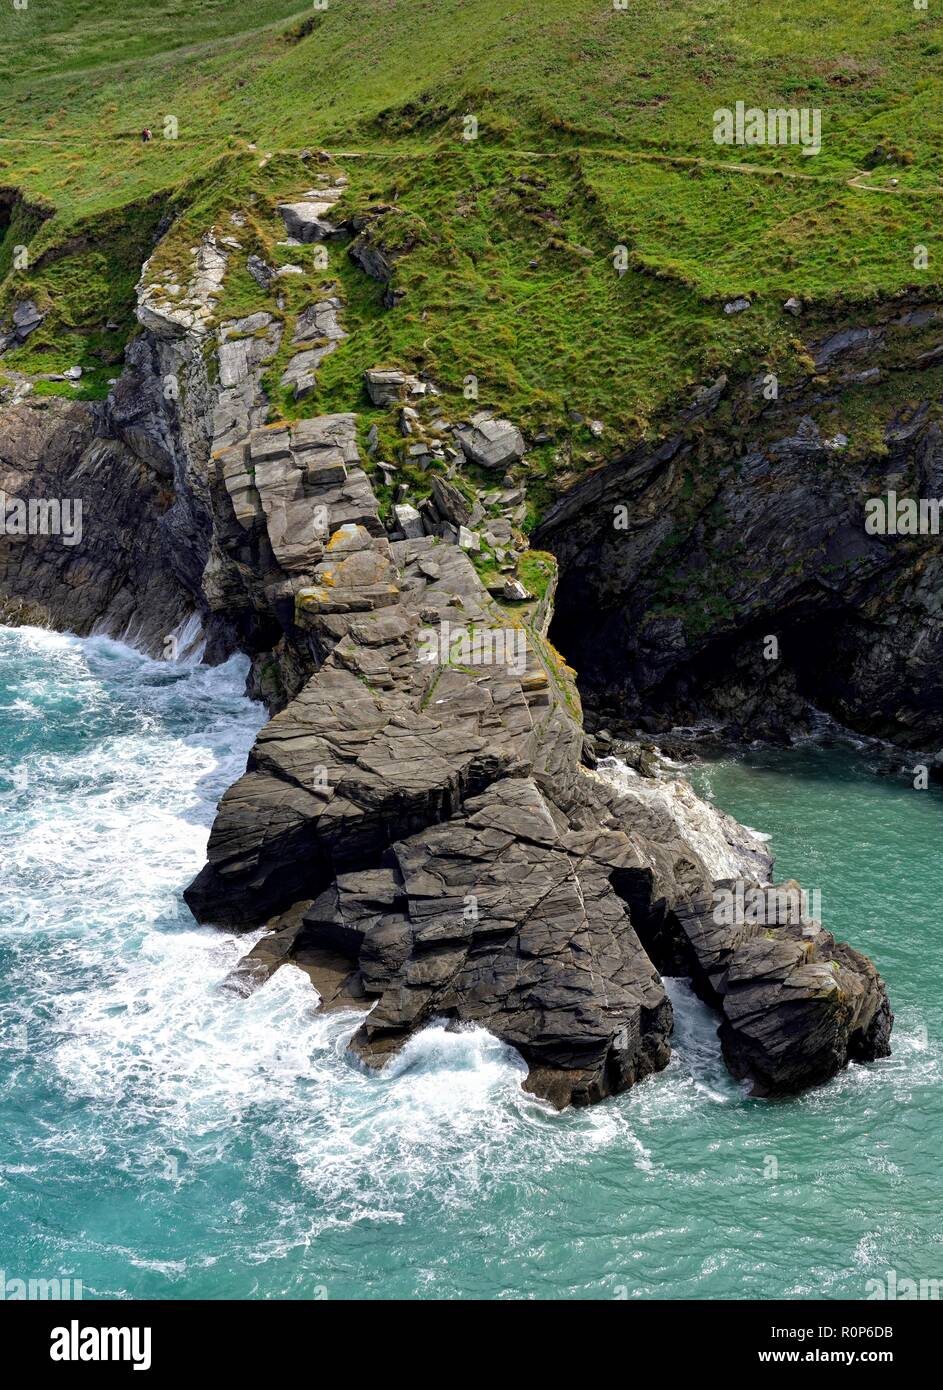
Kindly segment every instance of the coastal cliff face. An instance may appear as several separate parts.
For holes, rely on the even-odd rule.
[[[0,536],[0,617],[131,638],[156,656],[197,615],[211,661],[242,649],[252,658],[250,688],[272,711],[241,777],[222,799],[203,870],[185,895],[199,921],[269,930],[230,979],[234,990],[249,991],[287,962],[308,970],[325,1006],[368,1009],[351,1048],[377,1068],[433,1016],[482,1025],[518,1049],[529,1065],[528,1088],[557,1106],[594,1101],[623,1090],[668,1063],[672,1016],[660,973],[686,975],[718,1013],[727,1065],[759,1094],[787,1094],[888,1051],[891,1017],[884,985],[869,961],[793,910],[762,924],[716,921],[717,884],[767,885],[773,867],[760,839],[697,799],[686,784],[599,767],[584,730],[574,674],[547,640],[554,586],[538,595],[505,572],[489,583],[475,562],[479,525],[504,561],[523,552],[517,465],[528,444],[514,424],[482,411],[448,428],[427,401],[427,384],[383,364],[365,376],[371,400],[388,404],[430,464],[451,460],[420,507],[380,502],[388,481],[351,411],[274,421],[262,377],[288,341],[281,384],[303,400],[343,332],[343,305],[328,281],[292,321],[277,311],[222,318],[214,309],[230,265],[247,261],[237,213],[194,247],[186,275],[144,268],[126,368],[103,404],[40,400],[18,390],[0,417],[0,488],[10,495],[81,499],[85,532],[72,548],[58,536]],[[872,726],[918,733],[927,727],[932,652],[912,651],[916,629],[936,637],[933,569],[880,544],[847,545],[848,483],[817,467],[833,456],[806,432],[733,461],[695,506],[686,485],[708,436],[682,433],[594,475],[556,505],[540,535],[562,562],[553,633],[578,670],[596,716],[691,718],[734,708],[755,734],[784,727],[813,695],[837,713],[872,710]],[[692,638],[681,618],[645,615],[672,527],[682,535],[673,573],[692,584],[735,539],[776,557],[764,582],[733,562],[732,619],[721,618]],[[748,632],[759,642],[776,608],[789,631],[829,642],[829,671],[807,692],[811,654],[783,662],[778,676],[753,684]],[[330,236],[342,182],[327,176],[280,210],[295,245]],[[943,464],[934,427],[918,420],[896,426],[894,476]],[[855,684],[882,642],[890,655],[882,689]],[[457,487],[464,466],[491,471],[502,487]],[[350,257],[383,279],[362,226]],[[613,502],[629,505],[630,530],[612,535]],[[803,580],[800,545],[823,563]]]
[[[807,342],[808,375],[765,400],[770,375],[734,385],[721,377],[665,440],[638,447],[583,480],[549,510],[534,540],[555,553],[562,568],[552,635],[580,672],[581,688],[594,727],[662,729],[710,723],[728,737],[784,739],[813,727],[820,710],[851,729],[934,754],[943,738],[943,701],[938,674],[943,650],[943,551],[940,534],[868,529],[868,499],[937,499],[943,496],[943,438],[936,412],[938,385],[932,371],[943,355],[943,311],[935,304],[897,303]],[[848,420],[856,394],[883,383],[890,397],[876,436],[861,447],[838,427],[830,434],[823,422]],[[919,395],[903,408],[893,385],[908,366]]]
[[[97,630],[128,638],[155,655],[162,654],[165,637],[179,630],[195,607],[195,595],[182,584],[179,570],[188,563],[189,545],[177,546],[173,523],[176,505],[171,480],[110,432],[102,413],[84,402],[51,401],[10,404],[0,414],[0,485],[5,517],[15,518],[12,499],[66,499],[70,533],[0,534],[0,620],[6,624],[48,626],[87,635]]]

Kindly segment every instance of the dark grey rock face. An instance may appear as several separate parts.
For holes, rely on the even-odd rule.
[[[936,749],[943,735],[943,690],[937,676],[943,652],[943,537],[867,534],[864,502],[894,489],[900,497],[943,498],[943,434],[923,406],[887,419],[882,450],[852,452],[841,437],[825,438],[807,411],[835,394],[841,374],[830,387],[806,384],[746,415],[747,427],[699,419],[656,448],[640,447],[582,482],[553,507],[534,540],[557,554],[561,571],[552,638],[577,668],[590,721],[599,726],[657,728],[715,722],[731,736],[784,738],[809,727],[820,709],[852,728],[917,748]],[[840,374],[870,367],[892,327],[899,337],[910,329],[904,315],[893,322],[839,332],[809,348],[825,370]],[[747,409],[742,391],[725,406],[736,418]],[[776,636],[779,654],[771,659],[766,638]]]
[[[835,939],[816,922],[805,918],[788,899],[799,887],[791,883],[766,894],[770,907],[762,923],[718,923],[713,900],[694,900],[676,910],[678,943],[698,992],[722,1014],[720,1037],[726,1062],[733,1076],[751,1081],[754,1096],[790,1095],[830,1078],[850,1060],[870,1061],[889,1055],[892,1017],[883,981],[869,960]]]
[[[28,534],[0,533],[0,622],[55,627],[86,636],[94,631],[126,634],[154,655],[162,654],[165,642],[195,610],[196,603],[176,578],[172,524],[172,497],[158,474],[121,441],[109,436],[98,413],[82,403],[52,400],[44,410],[23,404],[7,407],[0,415],[0,499],[8,516],[14,499],[55,502],[74,535],[77,520],[82,532],[73,544],[64,533]]]
[[[666,1064],[672,1009],[609,881],[613,862],[630,855],[623,836],[561,833],[538,787],[529,779],[502,779],[464,804],[463,814],[393,845],[375,872],[342,874],[306,916],[302,942],[346,951],[357,961],[366,997],[379,999],[353,1040],[354,1051],[376,1067],[416,1028],[435,1014],[485,1026],[519,1049],[531,1067],[528,1087],[558,1104],[584,1103],[621,1090]]]

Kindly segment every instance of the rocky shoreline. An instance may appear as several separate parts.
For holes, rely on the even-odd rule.
[[[326,1007],[366,1011],[350,1046],[363,1063],[378,1068],[433,1017],[485,1027],[518,1050],[529,1066],[527,1088],[556,1106],[592,1103],[629,1087],[668,1063],[673,1013],[660,976],[683,973],[717,1013],[726,1064],[759,1095],[789,1094],[826,1079],[848,1063],[888,1055],[891,1019],[885,986],[868,960],[792,910],[763,923],[718,923],[714,906],[719,884],[768,885],[773,866],[761,840],[697,798],[685,782],[612,776],[585,737],[575,675],[547,640],[554,594],[531,595],[513,574],[521,505],[512,471],[526,444],[516,425],[483,411],[453,425],[418,407],[426,385],[388,365],[367,372],[366,391],[392,408],[425,457],[496,470],[491,513],[441,475],[420,508],[401,498],[384,519],[365,445],[353,412],[271,422],[262,377],[287,331],[273,312],[215,323],[213,309],[230,260],[242,254],[239,217],[209,231],[196,249],[186,284],[144,268],[137,311],[142,330],[128,348],[126,369],[103,405],[16,398],[0,419],[0,485],[8,494],[82,497],[88,526],[74,553],[45,538],[0,538],[0,620],[127,635],[155,656],[198,614],[212,661],[240,649],[252,658],[250,689],[271,711],[243,775],[222,798],[202,871],[185,895],[198,921],[267,931],[229,980],[237,992],[255,988],[286,962],[307,970]],[[561,561],[562,633],[596,690],[589,640],[607,643],[607,671],[619,660],[602,624],[612,612],[586,526],[630,481],[648,508],[643,484],[685,447],[668,445],[655,458],[621,462],[562,501],[543,529]],[[284,382],[300,397],[313,389],[320,364],[343,336],[343,302],[326,291],[295,325]],[[279,208],[297,242],[332,236],[341,182],[325,182]],[[489,586],[475,565],[484,526],[508,570]],[[365,226],[350,255],[382,280]],[[667,655],[678,650],[671,629],[645,637]],[[623,691],[600,679],[601,710]],[[276,273],[259,261],[253,278]],[[639,672],[630,647],[625,670]]]

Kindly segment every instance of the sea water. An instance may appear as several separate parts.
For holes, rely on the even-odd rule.
[[[429,1027],[379,1076],[366,1073],[345,1050],[358,1016],[319,1013],[308,977],[287,967],[245,1000],[220,985],[255,936],[197,926],[180,893],[201,866],[217,799],[242,770],[263,712],[244,697],[245,662],[214,668],[152,661],[115,642],[0,628],[0,1266],[3,1279],[81,1279],[85,1298],[731,1298],[868,1296],[893,1268],[899,1278],[943,1277],[943,1247],[938,1218],[943,1115],[940,1087],[943,796],[876,775],[866,751],[842,747],[754,753],[702,766],[694,775],[702,794],[771,837],[779,872],[822,890],[824,924],[872,956],[887,980],[897,1017],[891,1058],[850,1070],[799,1100],[752,1101],[724,1072],[713,1018],[681,981],[668,982],[677,1018],[671,1065],[629,1093],[593,1108],[556,1114],[522,1091],[523,1062],[488,1033]]]

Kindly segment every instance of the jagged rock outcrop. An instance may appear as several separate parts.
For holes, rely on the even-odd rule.
[[[303,583],[311,535],[302,530],[285,540],[295,521],[290,496],[298,478],[275,453],[262,460],[264,506],[256,520],[238,512],[239,444],[263,427],[270,411],[261,378],[282,344],[283,323],[272,307],[237,319],[222,317],[220,307],[226,270],[243,253],[245,218],[234,211],[224,232],[214,225],[191,248],[185,270],[158,248],[144,264],[137,290],[137,317],[142,330],[127,347],[125,369],[106,401],[65,404],[25,397],[22,413],[5,412],[0,423],[0,455],[11,496],[23,478],[48,489],[47,496],[77,498],[101,552],[94,560],[32,536],[26,545],[0,538],[0,557],[13,545],[17,553],[0,579],[8,621],[37,621],[78,631],[129,632],[155,656],[164,651],[165,638],[196,613],[203,622],[208,660],[220,660],[239,647],[253,658],[252,690],[276,707],[296,691],[319,659],[308,637],[293,626],[291,586]],[[291,335],[294,352],[285,370],[300,396],[311,390],[319,362],[343,340],[339,297],[326,295],[299,312]],[[320,453],[301,425],[295,443],[315,489],[343,470],[343,440],[331,439]],[[310,189],[291,204],[288,222],[326,231],[322,216],[341,195],[345,180],[325,178],[323,187]],[[355,472],[343,485],[348,517],[381,531],[373,492],[362,506],[363,474]],[[84,438],[98,441],[95,467],[81,461],[77,435],[80,421]],[[45,460],[33,459],[30,452],[41,435]],[[142,516],[137,527],[128,519],[136,508]],[[133,503],[135,488],[149,502]],[[119,539],[134,532],[133,545]]]
[[[245,776],[223,798],[204,870],[186,896],[200,918],[249,926],[312,898],[286,955],[318,949],[348,954],[359,984],[348,993],[378,1001],[354,1044],[364,1059],[377,1063],[435,1013],[484,1023],[515,1044],[532,1064],[532,1087],[558,1101],[593,1099],[629,1084],[667,1060],[670,1006],[609,879],[618,869],[647,864],[607,811],[610,788],[578,788],[581,732],[525,629],[506,625],[461,549],[426,539],[393,543],[349,519],[340,498],[327,504],[331,535],[306,581],[295,586],[296,620],[326,657],[317,673],[260,734]],[[475,634],[501,646],[499,663],[476,661]],[[434,661],[422,658],[431,643],[441,646]],[[266,487],[256,471],[260,508]]]
[[[718,910],[717,895],[725,889],[733,893],[738,885],[733,881],[717,884],[713,897],[690,900],[676,909],[675,946],[699,994],[722,1013],[720,1037],[727,1066],[737,1079],[749,1079],[754,1096],[790,1095],[833,1076],[850,1060],[869,1061],[889,1055],[892,1018],[884,984],[871,962],[803,914],[797,883],[776,886],[759,894],[760,922],[745,920],[750,914],[726,914]]]
[[[295,400],[303,399],[315,389],[319,367],[346,336],[339,319],[342,302],[337,296],[329,296],[303,310],[297,318],[291,342],[296,350],[282,373],[280,385],[292,388]],[[278,209],[293,240],[301,242],[315,242],[335,234],[339,229],[325,218],[342,195],[347,179],[339,178],[336,182],[308,191],[303,199],[295,203],[280,205]]]
[[[234,428],[243,435],[258,410],[258,398],[236,366],[243,354],[236,342],[222,349],[220,386],[210,387],[203,351],[229,255],[210,232],[194,250],[186,288],[145,263],[138,289],[138,316],[144,330],[128,345],[125,369],[106,402],[74,402],[28,397],[0,415],[0,487],[13,496],[66,500],[82,510],[82,542],[70,549],[58,536],[0,536],[0,584],[6,621],[41,623],[85,635],[93,631],[128,636],[154,656],[165,653],[167,640],[195,615],[206,612],[201,581],[213,529],[206,464],[217,428]],[[225,656],[234,648],[226,619],[206,632],[210,655]],[[259,338],[253,351],[261,358],[272,340]],[[219,332],[223,342],[239,325],[225,324]]]
[[[80,555],[30,538],[0,581],[9,621],[38,621],[84,634],[94,629],[117,635],[128,633],[154,656],[165,652],[165,638],[196,614],[202,620],[208,660],[220,660],[240,646],[253,657],[256,689],[282,688],[308,656],[286,649],[284,674],[268,643],[277,644],[282,632],[275,612],[248,624],[238,604],[219,601],[221,588],[242,594],[237,565],[222,579],[218,572],[219,546],[226,529],[215,515],[222,487],[216,457],[266,422],[269,406],[260,378],[281,344],[282,324],[273,313],[262,310],[237,320],[218,317],[225,272],[242,247],[238,236],[212,229],[193,247],[186,275],[167,268],[158,252],[144,264],[137,290],[137,315],[142,330],[127,347],[125,369],[105,403],[25,400],[20,414],[7,409],[0,420],[0,457],[7,463],[8,492],[30,471],[34,439],[45,440],[31,486],[45,488],[47,496],[80,498],[87,535],[95,537],[92,560],[84,543]],[[96,441],[94,457],[83,457],[78,435]],[[245,220],[234,212],[230,220],[236,234]],[[224,520],[239,530],[227,500]]]
[[[276,708],[296,691],[334,643],[334,635],[307,622],[308,591],[323,580],[323,564],[331,536],[334,558],[347,551],[360,529],[368,537],[385,535],[376,500],[361,466],[355,440],[355,416],[343,414],[260,428],[214,455],[209,465],[215,524],[212,544],[202,583],[209,608],[233,627],[244,650],[274,655],[257,663],[259,692]]]
[[[883,439],[872,449],[852,448],[844,435],[825,436],[810,411],[839,399],[864,370],[890,371],[916,353],[916,365],[930,366],[920,345],[943,332],[943,318],[934,310],[895,307],[868,324],[835,332],[809,345],[817,375],[765,402],[760,379],[734,391],[721,387],[698,398],[686,426],[656,446],[640,445],[581,482],[553,506],[533,540],[556,553],[561,569],[552,637],[578,668],[589,719],[598,727],[664,729],[673,725],[716,724],[731,737],[784,737],[812,726],[817,709],[858,730],[918,748],[936,749],[943,737],[943,695],[937,673],[943,653],[943,542],[940,535],[870,535],[865,526],[865,502],[894,490],[902,497],[943,498],[943,434],[925,404],[887,416]],[[769,636],[778,640],[778,654],[770,656]]]
[[[762,872],[770,863],[760,841],[693,797],[684,805],[582,767],[583,735],[571,677],[532,627],[490,598],[463,549],[431,537],[393,541],[348,516],[338,496],[327,503],[327,541],[312,541],[304,576],[292,583],[295,626],[309,633],[320,668],[260,733],[245,775],[224,795],[209,843],[207,865],[185,895],[198,919],[242,926],[268,921],[273,927],[233,975],[234,987],[249,989],[287,961],[323,971],[332,1005],[370,1009],[351,1046],[366,1064],[380,1067],[412,1033],[436,1016],[483,1025],[517,1048],[529,1065],[528,1088],[557,1105],[588,1103],[624,1089],[668,1062],[672,1009],[640,933],[652,946],[677,935],[712,891],[714,873],[693,845],[713,846],[722,867]],[[274,478],[243,468],[229,490],[252,525],[273,514],[264,497]],[[296,479],[287,495],[292,534],[301,534],[317,495]],[[300,475],[294,434],[273,450],[291,473]],[[861,1027],[836,1036],[832,1057],[852,1055]],[[850,987],[874,970],[858,957],[848,966]],[[323,439],[339,418],[302,422]],[[761,1086],[765,1075],[750,1055],[743,1069]],[[810,1045],[810,1079],[821,1079],[817,1049]]]
[[[177,337],[187,333],[201,334],[206,332],[213,314],[214,302],[219,297],[229,258],[228,252],[218,239],[214,230],[206,233],[192,253],[190,273],[186,286],[182,286],[173,272],[161,274],[151,273],[150,261],[144,264],[139,290],[137,314],[139,322],[157,337]]]
[[[721,1015],[725,1051],[733,1071],[770,1095],[822,1080],[848,1060],[883,1055],[891,1022],[884,986],[868,961],[827,937],[811,963],[790,922],[775,923],[776,950],[756,933],[711,937],[703,915],[717,879],[740,873],[764,883],[772,866],[760,841],[677,785],[591,770],[572,673],[543,639],[550,608],[506,576],[487,590],[474,566],[486,504],[506,512],[487,521],[490,546],[523,546],[524,490],[515,484],[476,501],[435,473],[432,498],[393,509],[400,528],[388,532],[358,450],[356,416],[346,413],[271,424],[261,377],[280,349],[284,325],[273,311],[227,320],[219,315],[223,279],[240,239],[211,230],[194,250],[186,284],[147,265],[139,289],[140,336],[129,346],[126,370],[105,404],[33,402],[4,412],[0,442],[0,488],[83,499],[82,549],[0,538],[0,582],[8,619],[130,634],[152,651],[198,611],[215,659],[239,647],[253,657],[251,688],[274,712],[252,751],[245,775],[223,796],[205,866],[186,896],[199,920],[270,929],[233,973],[230,986],[245,992],[288,962],[307,970],[326,1007],[366,1009],[351,1046],[366,1064],[378,1067],[433,1016],[486,1027],[518,1049],[529,1065],[528,1088],[560,1107],[617,1093],[667,1064],[672,1012],[658,969],[687,972]],[[426,423],[404,400],[435,389],[394,367],[365,374],[372,400],[401,409],[400,425],[424,459],[442,461],[448,436],[474,464],[500,470],[518,463],[526,446],[517,426],[483,411],[455,429],[434,410]],[[341,302],[324,287],[295,319],[285,383],[305,395],[326,352],[342,340]],[[280,208],[294,241],[330,235],[340,181]],[[807,459],[817,446],[805,429],[782,452]],[[703,418],[724,395],[723,382],[694,408]],[[373,223],[361,241],[374,247]]]

